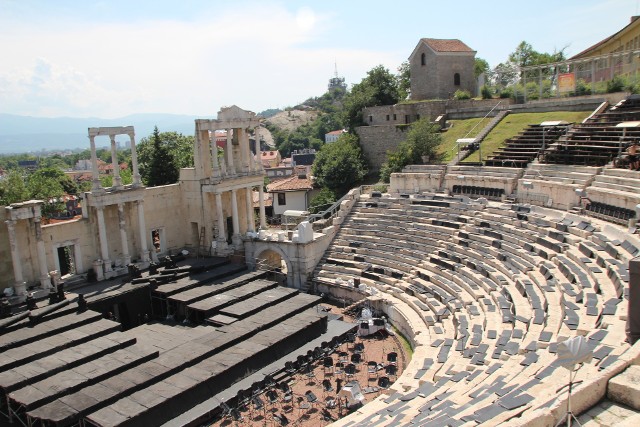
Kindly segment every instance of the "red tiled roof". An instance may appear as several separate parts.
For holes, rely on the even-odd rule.
[[[475,52],[471,48],[461,41],[457,39],[441,39],[423,38],[422,40],[430,47],[435,51],[440,52]]]
[[[326,133],[329,135],[341,135],[346,132],[344,129],[340,129],[342,130],[337,130]]]
[[[267,191],[272,192],[292,191],[311,190],[313,189],[313,183],[311,179],[307,178],[300,178],[296,175],[292,175],[292,176],[282,179],[273,182],[267,185]]]

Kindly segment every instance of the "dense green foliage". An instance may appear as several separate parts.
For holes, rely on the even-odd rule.
[[[313,197],[309,203],[309,212],[313,213],[317,213],[323,211],[331,206],[337,199],[334,192],[327,188],[323,188],[320,192]]]
[[[397,69],[398,73],[396,77],[399,97],[400,100],[404,100],[408,98],[410,91],[410,64],[408,61],[404,61]]]
[[[425,160],[428,161],[438,160],[440,156],[437,151],[441,141],[439,126],[431,122],[427,119],[423,118],[411,124],[410,129],[405,140],[401,142],[396,150],[387,152],[387,161],[381,166],[380,179],[384,182],[389,182],[391,173],[401,172],[404,167],[411,164],[423,164]]]
[[[485,60],[479,57],[475,58],[474,69],[474,76],[477,78],[482,74],[484,73],[489,75],[490,69],[489,63]]]
[[[28,200],[44,200],[43,211],[43,216],[49,216],[54,212],[60,209],[63,205],[58,201],[53,201],[66,194],[77,194],[79,190],[76,183],[66,176],[62,170],[54,168],[42,168],[30,173],[19,169],[14,169],[10,170],[3,180],[0,181],[0,205],[7,205]]]
[[[138,147],[139,157],[139,167],[141,176],[144,184],[148,186],[157,186],[171,184],[177,182],[179,175],[179,167],[176,158],[181,152],[181,141],[185,146],[189,137],[184,137],[180,134],[174,132],[160,133],[156,126],[151,137],[142,139]]]
[[[400,93],[398,89],[398,79],[383,66],[379,65],[368,72],[366,77],[359,83],[354,85],[351,90],[344,99],[344,121],[346,128],[352,131],[357,127],[363,124],[362,110],[367,107],[396,104],[400,99]]]
[[[471,99],[471,94],[469,91],[463,90],[457,89],[459,90],[456,90],[453,97],[457,100],[464,100]]]
[[[320,187],[327,188],[340,196],[357,184],[365,177],[367,171],[357,137],[351,134],[343,134],[336,142],[324,145],[317,155],[313,165],[312,171],[317,183]]]

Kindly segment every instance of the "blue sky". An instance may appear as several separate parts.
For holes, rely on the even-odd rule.
[[[381,64],[393,71],[407,58],[421,37],[458,38],[477,51],[477,56],[486,59],[492,67],[505,60],[522,39],[531,43],[536,50],[549,52],[564,48],[570,57],[627,25],[631,16],[638,14],[640,0],[490,1],[338,1],[328,0],[306,1],[129,0],[125,1],[57,1],[0,0],[0,113],[50,117],[68,116],[113,118],[136,113],[169,113],[211,116],[223,106],[234,104],[258,112],[268,108],[292,106],[311,96],[321,96],[334,72],[334,61],[349,85],[359,82],[371,68]]]

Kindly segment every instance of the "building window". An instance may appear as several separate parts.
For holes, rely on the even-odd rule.
[[[386,120],[389,121],[390,120],[390,116],[388,115],[386,115]]]
[[[369,115],[369,122],[371,123],[373,120],[373,116],[371,115]]]
[[[422,53],[421,56],[421,65],[424,66],[426,65],[426,57],[425,53]]]
[[[455,73],[454,76],[454,85],[456,86],[460,86],[460,75],[459,73]]]
[[[277,193],[278,204],[279,206],[283,206],[286,205],[286,194],[284,193]]]
[[[393,114],[393,119],[394,121],[397,120],[396,114]]]
[[[416,114],[416,121],[419,121],[420,119],[420,114]]]

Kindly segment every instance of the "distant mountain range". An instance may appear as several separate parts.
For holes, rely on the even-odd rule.
[[[194,135],[194,121],[198,116],[170,114],[135,114],[113,119],[59,117],[61,118],[48,118],[24,116],[0,113],[0,154],[19,153],[58,150],[68,150],[89,148],[87,129],[91,127],[120,126],[134,126],[136,135],[136,142],[152,134],[155,125],[161,132],[175,131],[187,135]],[[108,139],[97,139],[95,144],[99,147],[108,145]],[[128,142],[128,137],[122,136],[115,139],[120,142]]]

